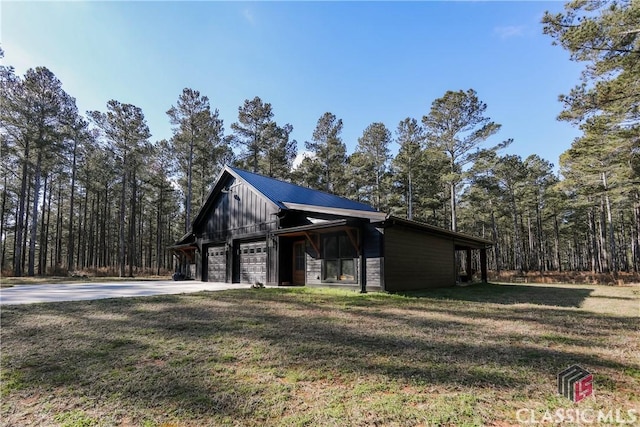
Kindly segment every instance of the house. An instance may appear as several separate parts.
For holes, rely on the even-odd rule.
[[[402,291],[454,285],[460,278],[456,264],[456,250],[467,253],[466,272],[471,271],[471,251],[479,251],[481,277],[486,282],[486,248],[491,245],[491,241],[384,214],[365,204],[227,166],[219,175],[205,203],[193,221],[192,231],[170,248],[185,263],[191,265],[186,274],[201,281],[280,285],[346,285],[365,291],[370,290]]]

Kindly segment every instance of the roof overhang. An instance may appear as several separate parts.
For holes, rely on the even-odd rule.
[[[273,235],[285,237],[304,236],[310,233],[328,233],[345,229],[346,228],[356,228],[362,223],[357,221],[346,219],[339,219],[341,220],[336,220],[319,223],[280,229],[272,232]]]
[[[386,213],[371,211],[347,209],[313,205],[299,204],[286,202],[282,202],[285,207],[290,210],[308,212],[312,212],[347,217],[366,219],[373,221],[384,221],[388,216]]]
[[[426,232],[434,235],[438,235],[452,239],[457,250],[472,249],[484,249],[488,247],[493,246],[494,242],[490,240],[465,234],[466,233],[455,232],[438,227],[394,216],[389,216],[387,220],[384,222],[384,226],[392,226],[396,224]]]

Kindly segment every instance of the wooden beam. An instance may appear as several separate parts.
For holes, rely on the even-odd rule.
[[[345,230],[354,248],[356,248],[358,255],[360,255],[360,247],[359,242],[353,235],[351,231],[351,229],[347,228]],[[355,231],[358,232],[358,230]]]
[[[319,248],[319,244],[316,244],[309,233],[305,231],[304,234],[309,241],[311,245],[316,252],[316,253],[319,258],[321,256]]]

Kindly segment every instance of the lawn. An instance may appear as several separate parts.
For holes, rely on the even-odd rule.
[[[303,426],[518,425],[517,411],[543,418],[545,412],[567,409],[617,411],[629,422],[628,410],[640,410],[640,287],[610,287],[590,285],[473,285],[404,296],[311,288],[237,290],[186,295],[1,307],[1,421],[3,425],[122,426],[183,426],[220,425],[257,426]],[[594,374],[594,395],[576,404],[556,393],[556,373],[576,363]]]

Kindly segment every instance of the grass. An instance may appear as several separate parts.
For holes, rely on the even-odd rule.
[[[185,295],[1,307],[1,420],[4,425],[132,426],[177,426],[228,425],[248,426],[443,425],[460,426],[517,424],[516,410],[527,407],[540,415],[561,408],[624,410],[640,408],[640,287],[624,287],[541,285],[478,285],[406,295],[360,294],[350,291],[309,288],[240,290]],[[556,373],[575,363],[594,373],[595,396],[576,404],[556,394]]]

